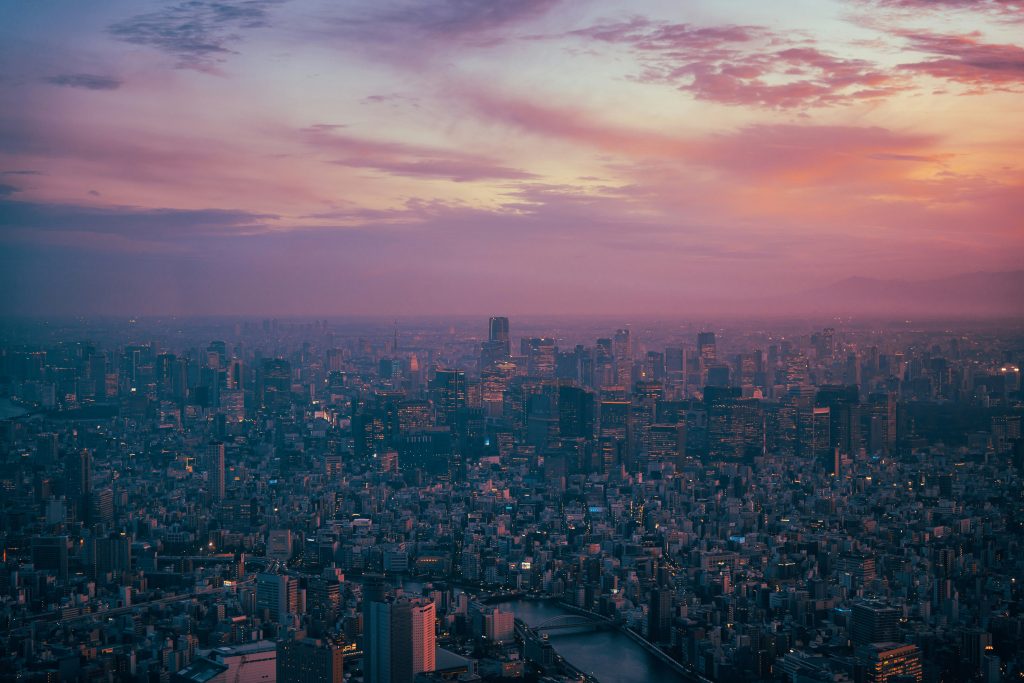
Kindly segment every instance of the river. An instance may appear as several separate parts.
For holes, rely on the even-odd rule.
[[[557,652],[575,667],[593,676],[602,683],[646,683],[652,681],[684,681],[677,672],[645,650],[623,633],[611,630],[579,632],[557,632],[550,634],[549,641]],[[512,610],[516,617],[533,626],[553,617],[570,613],[554,604],[539,601],[517,600],[500,604],[502,608]]]
[[[8,398],[0,398],[0,420],[14,419],[23,415],[27,414],[27,411],[20,406],[14,403]]]
[[[676,671],[652,655],[623,633],[612,630],[578,632],[558,631],[549,634],[549,641],[558,654],[578,669],[593,676],[601,683],[647,683],[653,681],[672,683],[683,682],[684,678]],[[535,626],[550,618],[571,613],[550,602],[527,600],[514,600],[498,603],[504,610],[509,610],[528,625]],[[424,585],[420,581],[403,581],[404,588],[411,593],[420,594]],[[455,588],[456,594],[462,590]]]

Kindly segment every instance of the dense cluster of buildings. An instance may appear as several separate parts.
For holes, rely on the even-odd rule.
[[[483,329],[425,323],[399,331],[374,324],[178,321],[6,328],[0,358],[0,680],[182,682],[363,680],[369,683],[574,678],[581,672],[557,655],[558,637],[544,639],[515,618],[514,600],[537,600],[608,623],[674,664],[680,680],[830,682],[1010,681],[1024,677],[1024,442],[1021,438],[1023,333],[980,324],[970,331],[925,325],[855,325],[847,321],[814,331],[797,324],[702,329],[666,323],[602,331],[596,322],[531,328],[514,345],[508,318],[496,317]]]

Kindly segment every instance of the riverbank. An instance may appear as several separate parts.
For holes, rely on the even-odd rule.
[[[556,653],[575,669],[601,683],[645,683],[649,681],[686,682],[687,678],[622,632],[615,629],[566,632],[550,633],[549,641]],[[516,600],[499,603],[501,607],[512,611],[518,619],[530,626],[535,626],[555,617],[575,613],[555,602],[547,601]]]

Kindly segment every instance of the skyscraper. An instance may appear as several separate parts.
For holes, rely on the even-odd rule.
[[[91,479],[92,457],[88,449],[82,449],[67,456],[65,473],[66,477],[68,498],[75,500],[86,500],[91,490]]]
[[[59,583],[66,583],[68,579],[68,536],[38,536],[31,539],[31,555],[34,568],[38,570],[48,570],[56,576]]]
[[[510,350],[509,325],[508,318],[502,317],[492,317],[489,321],[489,328],[488,339],[481,344],[480,369],[484,370],[500,362],[507,361],[510,357]]]
[[[291,402],[291,364],[285,359],[263,359],[257,377],[257,399],[259,406],[273,413],[286,412]]]
[[[466,405],[466,380],[464,371],[452,369],[438,369],[435,373],[434,383],[435,397],[435,408],[436,420],[439,425],[445,425],[451,427],[455,425],[455,417],[458,410]]]
[[[268,609],[270,620],[280,622],[287,614],[296,612],[298,604],[298,585],[297,580],[286,575],[269,574],[263,573],[257,576],[256,606],[258,613]]]
[[[716,339],[714,332],[702,332],[698,334],[698,351],[699,357],[705,366],[710,364],[717,360]]]
[[[225,478],[225,446],[223,442],[212,442],[207,445],[203,458],[202,467],[206,475],[208,495],[211,501],[223,501],[226,495]]]
[[[78,517],[82,519],[88,518],[90,494],[92,487],[92,455],[88,449],[81,449],[68,455],[65,466],[66,490],[68,498],[72,503]]]
[[[365,627],[364,646],[365,671],[367,683],[412,683],[418,673],[433,671],[435,667],[436,646],[435,637],[435,607],[432,601],[420,598],[402,598],[395,600],[389,598],[369,603],[368,613],[369,620]],[[364,595],[364,600],[373,599],[373,595]]]
[[[525,351],[527,358],[527,370],[529,376],[539,378],[553,378],[555,374],[555,361],[556,353],[555,340],[551,338],[531,338],[526,340]]]
[[[613,351],[617,383],[625,388],[627,393],[631,393],[632,388],[633,354],[630,329],[617,329],[613,339]]]
[[[593,438],[594,428],[595,398],[593,392],[577,386],[563,385],[558,388],[559,431],[561,438],[569,439],[580,438],[588,439]]]
[[[648,640],[656,643],[669,641],[671,637],[672,603],[672,592],[668,588],[660,587],[652,590],[649,607],[648,618]]]
[[[489,320],[489,334],[488,341],[502,342],[504,346],[503,349],[506,356],[510,355],[510,345],[509,322],[508,317],[491,317]]]

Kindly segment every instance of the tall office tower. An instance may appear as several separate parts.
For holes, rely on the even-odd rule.
[[[674,379],[686,371],[685,362],[685,351],[683,347],[679,346],[665,348],[664,356],[665,360],[665,369],[668,376]]]
[[[232,358],[228,365],[225,380],[225,388],[232,390],[240,390],[244,389],[244,368],[241,360],[237,358]]]
[[[76,452],[69,454],[66,459],[66,469],[67,493],[69,498],[79,500],[87,497],[91,490],[92,466],[92,456],[88,449],[81,449]]]
[[[31,554],[33,565],[36,570],[46,570],[53,573],[57,578],[59,583],[66,583],[68,578],[68,536],[36,536],[31,539]]]
[[[480,352],[480,367],[481,373],[494,365],[507,359],[508,357],[504,350],[506,344],[500,341],[486,340],[481,343]]]
[[[648,351],[644,361],[643,375],[643,379],[659,381],[665,379],[665,356],[663,352],[653,351]]]
[[[858,387],[854,385],[843,386],[837,385],[823,385],[818,389],[816,401],[819,406],[828,407],[830,411],[830,445],[833,449],[838,448],[841,454],[854,455],[861,447],[861,416]]]
[[[655,423],[650,426],[649,433],[648,458],[653,462],[671,462],[675,464],[677,470],[681,469],[684,463],[686,451],[686,425],[685,421],[674,423]]]
[[[796,455],[805,458],[813,458],[826,465],[832,462],[834,451],[831,441],[830,432],[831,413],[828,407],[812,406],[797,410],[797,434]]]
[[[223,442],[212,442],[207,445],[203,455],[202,466],[206,476],[207,494],[211,501],[222,501],[226,498],[225,476],[225,446]]]
[[[658,587],[651,591],[648,615],[648,640],[655,643],[671,641],[672,599],[672,591],[664,587]]]
[[[650,442],[650,426],[656,422],[657,403],[664,398],[664,387],[660,381],[647,380],[637,382],[635,386],[635,392],[632,405],[632,424],[634,436],[634,442],[637,453],[649,452]]]
[[[600,404],[599,425],[599,447],[601,455],[603,469],[606,474],[616,469],[618,465],[623,464],[628,468],[632,466],[632,459],[631,442],[632,438],[631,417],[631,403],[626,400],[602,400]]]
[[[436,668],[435,607],[432,601],[419,598],[403,598],[370,603],[369,612],[370,617],[364,642],[364,669],[367,675],[367,683],[412,683],[418,673],[432,671]]]
[[[297,579],[284,575],[262,573],[257,576],[256,604],[257,612],[262,614],[263,610],[267,610],[272,621],[280,623],[287,615],[296,613],[298,609],[298,583]]]
[[[291,405],[291,364],[286,360],[278,358],[263,359],[257,374],[256,398],[259,406],[273,413],[286,412]]]
[[[89,498],[92,487],[92,456],[89,450],[84,448],[67,455],[65,463],[66,492],[69,501],[73,504],[77,519],[83,519],[87,517],[89,510]]]
[[[388,583],[384,576],[380,574],[371,573],[364,576],[362,586],[361,612],[362,616],[362,645],[364,652],[363,668],[367,681],[379,680],[381,675],[381,668],[390,655],[382,655],[380,651],[381,643],[376,642],[376,635],[380,634],[375,628],[375,622],[381,615],[376,612],[377,605],[387,603],[389,591]]]
[[[897,407],[896,396],[894,392],[877,392],[869,395],[869,423],[868,448],[872,453],[885,452],[890,452],[895,448],[897,433]]]
[[[626,329],[618,329],[613,338],[613,352],[617,385],[618,384],[626,388],[627,393],[631,392],[632,386],[633,362],[633,351],[630,331]]]
[[[574,385],[561,385],[558,389],[559,434],[562,439],[574,439],[578,438],[589,439],[593,438],[595,419],[595,398],[593,392]]]
[[[856,602],[852,607],[851,639],[855,646],[873,643],[889,642],[896,640],[898,634],[897,625],[902,614],[899,609],[877,603],[863,602]]]
[[[225,389],[220,394],[220,408],[219,413],[223,415],[226,421],[230,423],[240,423],[244,421],[245,417],[245,409],[244,392],[240,389]]]
[[[341,641],[323,639],[303,638],[301,639],[280,641],[277,645],[276,668],[276,679],[278,683],[344,683],[344,645]]]
[[[207,352],[208,366],[221,369],[225,369],[227,364],[227,343],[221,340],[215,340],[208,345]]]
[[[435,419],[438,425],[444,425],[454,427],[458,410],[466,406],[467,398],[466,380],[464,371],[460,370],[438,368],[435,373],[434,383]]]
[[[789,389],[795,387],[806,385],[809,383],[809,363],[807,357],[801,353],[793,353],[787,355],[784,360],[782,383]]]
[[[114,516],[113,493],[112,489],[108,488],[91,491],[87,501],[87,508],[86,519],[89,524],[112,524]]]
[[[708,456],[711,461],[738,459],[758,453],[761,449],[764,435],[764,415],[757,400],[741,400],[741,390],[737,387],[723,388],[710,386],[705,388],[704,396],[708,422],[707,433],[708,437]]]
[[[174,372],[176,361],[176,355],[169,353],[162,353],[157,355],[154,368],[157,387],[158,396],[162,398],[173,396],[173,386]]]
[[[714,332],[699,332],[697,341],[699,358],[705,366],[710,364],[717,360],[716,340]]]
[[[120,534],[112,534],[108,536],[93,539],[90,556],[91,564],[91,577],[102,576],[109,573],[119,576],[131,570],[131,540],[128,536]]]
[[[866,667],[864,679],[865,683],[887,683],[891,681],[914,681],[920,683],[923,679],[923,671],[921,661],[921,652],[917,645],[892,642],[881,642],[862,646],[856,650],[857,655],[864,663]]]
[[[512,354],[512,348],[509,342],[509,317],[491,317],[487,327],[487,340],[480,344],[480,370],[484,369],[509,359]]]
[[[713,387],[718,387],[722,388],[731,386],[731,369],[726,363],[716,363],[706,366],[706,372],[707,376],[706,385]]]
[[[339,372],[343,371],[345,367],[346,353],[345,349],[335,348],[327,349],[326,355],[327,357],[327,370],[330,372]]]
[[[436,668],[435,661],[436,652],[435,637],[435,606],[432,601],[420,599],[407,600],[403,599],[396,602],[393,609],[392,651],[394,662],[392,683],[412,683],[418,673],[432,671]]]
[[[527,372],[530,377],[549,379],[555,377],[555,360],[556,350],[554,338],[531,338],[526,340],[525,349],[527,357]]]
[[[511,352],[510,344],[509,321],[507,317],[491,317],[489,320],[489,330],[488,341],[495,342],[499,342],[502,344],[501,349],[505,358],[509,357]]]
[[[515,376],[516,366],[509,362],[498,362],[488,368],[481,370],[481,401],[486,417],[501,418],[504,412],[504,397],[512,378]]]
[[[59,441],[58,434],[54,433],[44,433],[38,435],[36,439],[36,452],[35,459],[36,463],[46,466],[56,464],[59,454]]]

